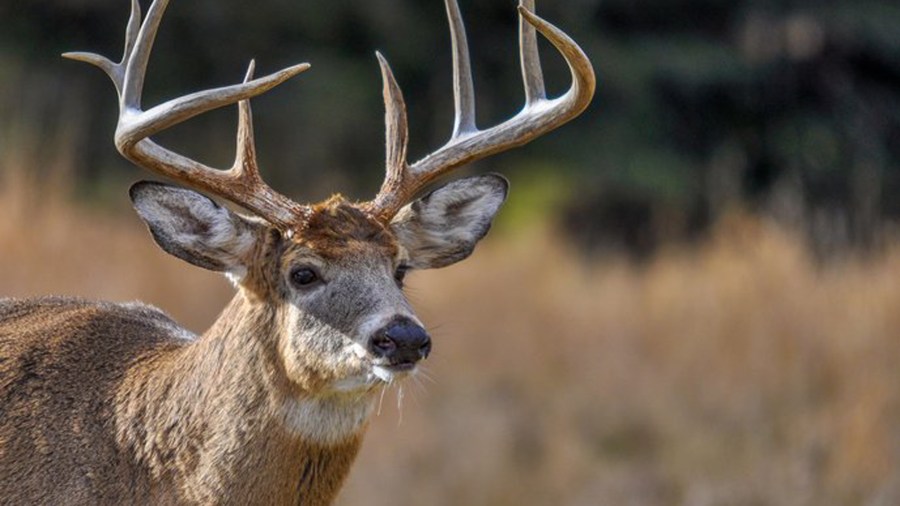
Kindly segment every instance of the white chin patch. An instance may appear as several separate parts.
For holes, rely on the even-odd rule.
[[[235,288],[238,288],[242,280],[246,273],[246,269],[242,268],[233,271],[225,272],[224,275]]]
[[[368,390],[381,382],[390,384],[395,379],[396,375],[390,371],[380,366],[374,366],[370,372],[348,377],[336,382],[331,385],[333,391],[339,393],[349,393]]]
[[[372,372],[373,375],[382,381],[389,384],[393,382],[395,375],[393,372],[381,366],[377,365],[373,367]]]
[[[332,384],[331,388],[334,392],[341,393],[350,393],[358,391],[362,391],[370,389],[376,381],[372,374],[362,374],[346,378],[345,378]]]
[[[308,441],[323,444],[336,444],[360,432],[363,428],[372,410],[373,403],[371,399],[364,397],[346,399],[339,397],[320,399],[288,400],[283,407],[283,416],[285,427],[293,433],[304,438]]]
[[[342,379],[332,384],[331,387],[335,392],[346,393],[371,389],[374,386],[379,383],[391,384],[397,380],[405,376],[408,372],[400,372],[394,371],[387,367],[380,365],[372,365],[368,372],[362,372],[359,374]],[[370,356],[369,352],[360,344],[354,342],[346,347],[348,351],[362,361],[367,362]]]
[[[353,342],[349,347],[350,351],[359,359],[364,359],[367,357],[368,353],[365,348],[361,345],[355,342]]]
[[[369,372],[349,377],[334,383],[332,386],[333,391],[341,393],[349,393],[357,391],[369,390],[374,386],[379,383],[391,384],[406,375],[403,373],[398,373],[380,365],[374,365]]]

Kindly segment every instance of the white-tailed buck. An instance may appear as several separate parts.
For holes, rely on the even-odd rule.
[[[474,98],[466,39],[456,0],[446,0],[453,45],[455,124],[449,142],[414,164],[407,163],[407,120],[402,94],[385,59],[378,55],[384,84],[387,139],[386,179],[373,201],[354,204],[339,196],[311,206],[295,203],[261,181],[255,157],[249,100],[309,68],[305,63],[254,79],[252,63],[243,83],[187,95],[144,110],[140,101],[149,55],[167,0],[154,0],[143,23],[137,0],[133,0],[121,63],[90,53],[69,53],[64,56],[100,67],[114,81],[120,108],[114,144],[126,159],[195,190],[154,182],[137,182],[130,191],[134,206],[160,247],[187,262],[228,275],[238,288],[235,297],[205,334],[195,337],[154,307],[63,298],[0,301],[0,504],[32,505],[109,504],[328,504],[333,500],[358,450],[379,386],[407,375],[429,354],[432,342],[400,290],[407,270],[443,267],[466,258],[487,231],[507,192],[507,181],[495,174],[457,180],[420,197],[422,190],[435,179],[468,162],[524,144],[574,118],[586,108],[595,90],[594,73],[586,56],[568,36],[534,14],[530,0],[519,6],[522,67],[527,105],[515,117],[485,130],[476,129]],[[150,139],[155,134],[208,110],[238,103],[237,157],[231,169],[217,170],[166,149]],[[573,79],[570,89],[557,99],[546,99],[538,56],[535,28],[565,56]],[[248,210],[249,215],[235,213],[194,190],[227,200]]]

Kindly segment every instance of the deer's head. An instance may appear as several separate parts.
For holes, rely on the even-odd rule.
[[[390,222],[381,222],[339,196],[311,207],[301,226],[284,231],[259,218],[243,216],[194,191],[159,183],[141,182],[132,187],[131,194],[137,212],[148,225],[157,243],[167,252],[197,266],[228,274],[251,304],[265,305],[280,332],[278,336],[260,336],[274,339],[289,378],[308,393],[365,389],[410,371],[431,352],[431,340],[402,293],[403,278],[409,270],[442,267],[466,258],[485,233],[506,195],[507,183],[501,176],[487,175],[457,180],[404,207]]]
[[[507,192],[506,180],[494,174],[456,180],[421,197],[422,193],[437,178],[469,162],[524,144],[570,120],[585,110],[594,92],[594,73],[586,56],[568,36],[534,14],[532,0],[520,4],[521,56],[527,105],[514,118],[482,131],[475,126],[475,102],[465,34],[456,0],[447,0],[453,46],[455,125],[449,142],[414,164],[407,163],[408,126],[402,93],[385,59],[378,53],[383,78],[387,138],[386,179],[371,202],[351,203],[339,196],[315,205],[298,204],[263,183],[256,162],[249,100],[310,67],[304,63],[261,78],[254,78],[252,63],[242,84],[190,94],[142,111],[140,100],[150,50],[167,1],[155,0],[143,24],[137,2],[133,0],[123,59],[119,64],[90,53],[70,53],[65,56],[97,65],[109,75],[119,92],[120,112],[115,141],[118,149],[130,161],[204,192],[226,199],[252,212],[250,217],[236,213],[192,190],[156,183],[137,183],[131,192],[135,207],[162,249],[193,264],[230,275],[249,303],[258,305],[275,320],[277,350],[289,378],[306,392],[357,391],[411,370],[430,352],[431,340],[400,290],[407,270],[442,267],[466,258],[488,229]],[[206,111],[233,103],[239,103],[238,151],[233,167],[219,171],[159,146],[149,136]],[[538,55],[535,28],[565,57],[572,74],[572,87],[559,98],[546,99]]]

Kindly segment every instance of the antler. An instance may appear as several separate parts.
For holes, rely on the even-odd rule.
[[[254,65],[252,60],[243,83],[199,92],[176,98],[146,110],[141,110],[141,96],[148,60],[161,18],[169,0],[155,0],[148,10],[146,20],[141,24],[141,11],[137,0],[132,0],[131,13],[127,27],[124,54],[121,62],[115,63],[97,54],[77,52],[62,54],[67,58],[87,62],[104,70],[114,83],[118,94],[120,111],[115,136],[116,147],[123,156],[140,166],[198,189],[224,198],[244,207],[281,229],[289,229],[308,214],[308,207],[297,203],[273,190],[262,181],[256,160],[251,111],[248,99],[261,94],[309,68],[308,64],[299,64],[260,78],[253,79]],[[226,170],[215,169],[164,148],[151,140],[150,136],[205,112],[237,102],[239,107],[238,145],[234,165]]]
[[[590,61],[577,44],[562,31],[535,15],[533,0],[522,0],[518,6],[520,30],[520,56],[526,99],[524,108],[511,119],[485,130],[479,130],[475,124],[475,105],[471,69],[464,26],[456,0],[445,0],[452,38],[455,117],[454,128],[450,139],[445,145],[410,166],[406,161],[408,134],[407,115],[402,93],[388,64],[381,54],[377,54],[382,73],[386,114],[386,177],[379,192],[373,201],[363,204],[367,211],[384,222],[388,221],[423,188],[440,176],[467,163],[522,145],[558,127],[579,115],[590,104],[595,88],[595,76]],[[539,59],[535,29],[554,45],[567,61],[572,77],[572,85],[566,93],[555,99],[547,99]]]

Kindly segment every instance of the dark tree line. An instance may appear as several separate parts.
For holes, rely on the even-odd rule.
[[[808,230],[812,240],[823,252],[849,245],[878,246],[887,225],[900,215],[900,6],[888,1],[654,0],[538,0],[538,11],[576,38],[594,60],[600,83],[594,105],[572,125],[524,149],[483,162],[480,169],[517,171],[537,167],[563,174],[575,190],[562,211],[563,223],[586,248],[622,247],[640,253],[651,252],[660,241],[697,237],[726,210],[738,206],[766,213]],[[449,44],[442,2],[414,0],[260,0],[252,3],[221,0],[173,1],[158,40],[146,93],[147,104],[196,89],[235,82],[254,56],[262,72],[300,61],[312,62],[313,70],[254,102],[262,165],[272,183],[299,198],[319,198],[336,189],[361,198],[373,193],[382,173],[383,137],[380,83],[373,50],[382,50],[391,62],[410,104],[412,158],[444,142],[451,128]],[[115,108],[112,88],[99,71],[58,59],[59,52],[75,49],[118,55],[129,2],[114,0],[3,0],[0,6],[0,150],[35,140],[69,143],[74,174],[89,187],[109,177],[133,178],[110,148]],[[514,0],[461,1],[473,51],[481,124],[490,124],[514,113],[521,104],[516,48]],[[213,163],[226,164],[231,156],[235,111],[227,110],[201,117],[161,137],[164,143]],[[566,86],[567,73],[549,47],[542,48],[551,90]]]

